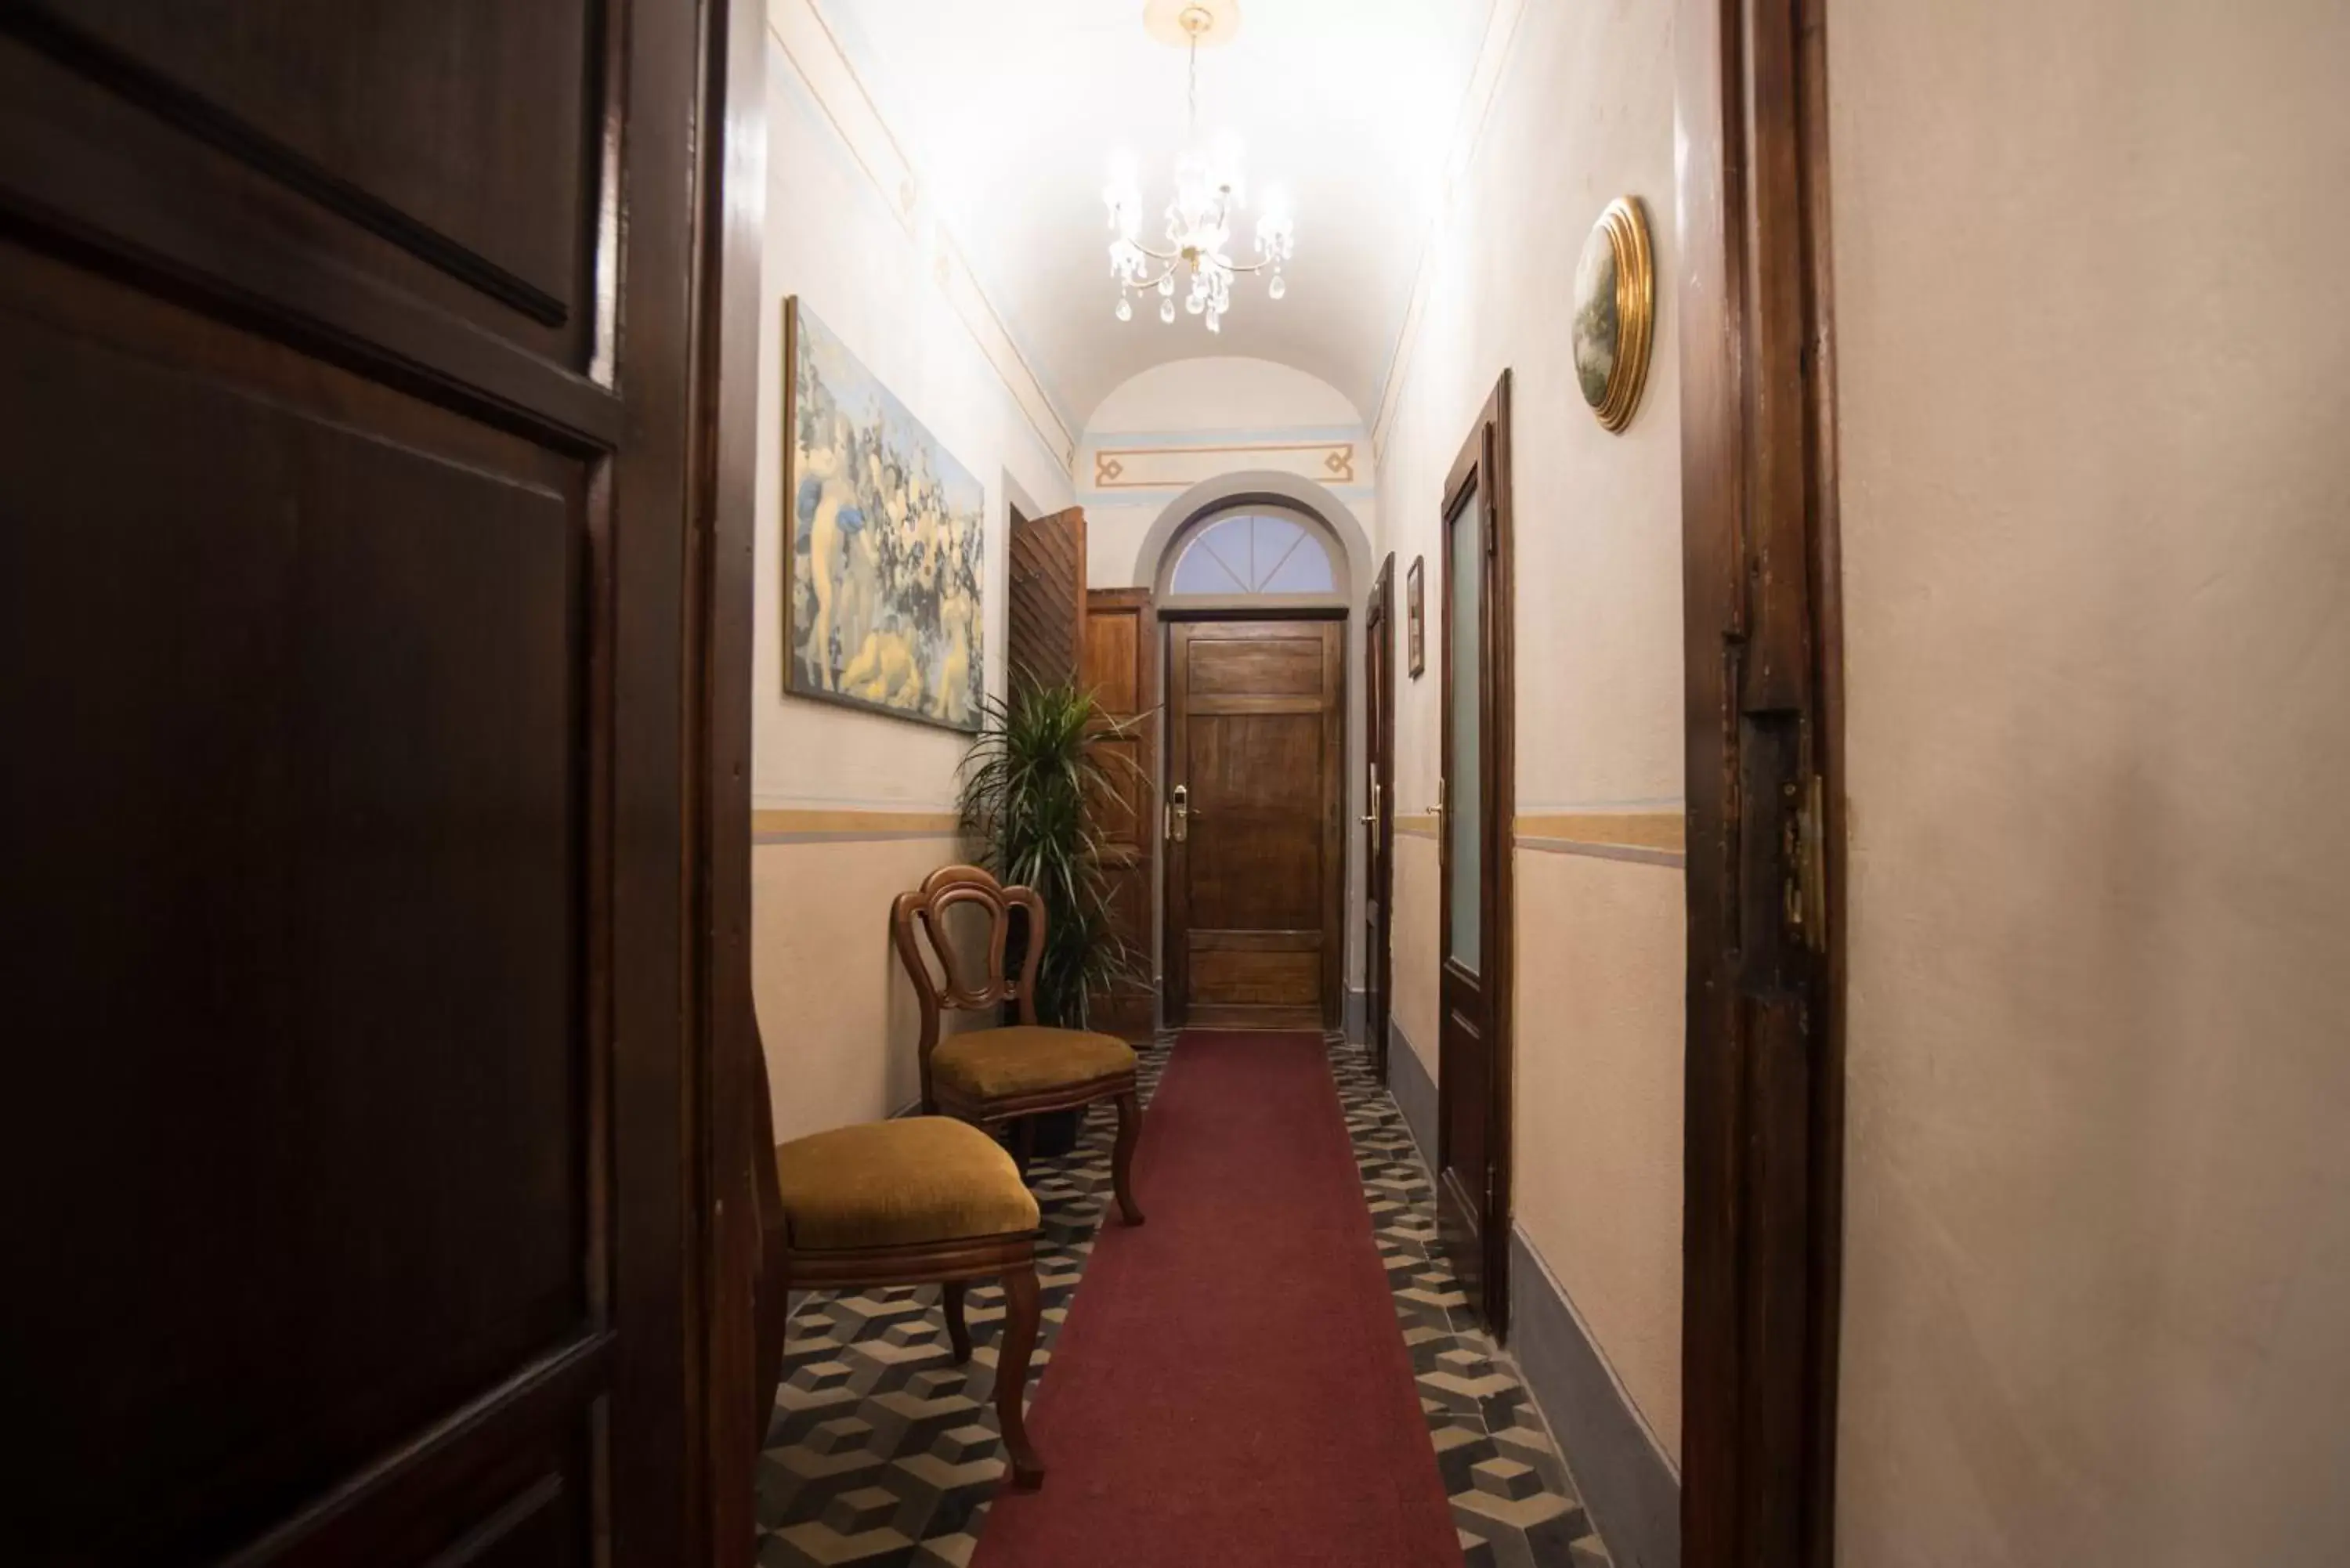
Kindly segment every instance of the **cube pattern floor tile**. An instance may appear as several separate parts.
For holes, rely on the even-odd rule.
[[[937,1286],[811,1294],[789,1327],[785,1373],[761,1462],[758,1486],[762,1568],[962,1568],[969,1561],[1005,1464],[991,1397],[1003,1307],[999,1286],[974,1285],[966,1304],[975,1351],[968,1367],[952,1366]],[[1358,1050],[1334,1042],[1329,1057],[1403,1336],[1419,1382],[1422,1409],[1469,1568],[1606,1568],[1608,1559],[1544,1424],[1510,1364],[1474,1326],[1465,1295],[1438,1248],[1432,1182],[1395,1104]],[[1045,1374],[1110,1197],[1111,1108],[1094,1106],[1068,1156],[1035,1161],[1029,1175],[1043,1212],[1039,1267],[1045,1312],[1028,1397]],[[1165,1038],[1141,1052],[1140,1086],[1146,1104],[1165,1068],[1172,1041]]]

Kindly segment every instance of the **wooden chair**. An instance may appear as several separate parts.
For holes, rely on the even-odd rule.
[[[992,1130],[1007,1122],[1110,1100],[1115,1102],[1118,1127],[1113,1151],[1113,1189],[1125,1224],[1137,1227],[1145,1221],[1133,1193],[1131,1169],[1141,1125],[1135,1053],[1126,1043],[1107,1034],[1037,1025],[1034,995],[1047,920],[1042,900],[1032,888],[1003,886],[988,870],[954,864],[932,872],[916,891],[899,894],[892,905],[892,932],[897,950],[916,988],[921,1014],[919,1056],[922,1106]],[[955,906],[978,906],[990,919],[986,972],[973,984],[948,936],[945,917]],[[941,1010],[999,1012],[1005,1001],[1017,1001],[1019,1024],[966,1031],[941,1041]],[[1013,909],[1028,913],[1024,956],[1016,981],[1004,971]],[[1024,1164],[1033,1123],[1022,1120]],[[939,969],[935,978],[922,950],[926,944]]]
[[[757,1186],[761,1241],[755,1316],[760,1399],[756,1408],[758,1439],[763,1447],[782,1376],[789,1291],[940,1283],[954,1362],[967,1364],[972,1350],[964,1309],[968,1281],[1000,1277],[1007,1302],[1003,1331],[998,1348],[994,1403],[1015,1486],[1031,1490],[1042,1485],[1045,1469],[1025,1432],[1024,1398],[1027,1370],[1039,1331],[1042,1299],[1035,1262],[1040,1211],[1011,1157],[984,1131],[962,1120],[932,1115],[847,1127],[775,1146],[763,1045],[754,1111],[762,1147],[774,1147],[774,1158],[761,1162]]]

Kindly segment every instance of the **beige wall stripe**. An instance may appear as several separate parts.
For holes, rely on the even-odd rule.
[[[1680,853],[1686,850],[1686,813],[1677,810],[1660,811],[1523,815],[1516,818],[1514,829],[1517,841],[1540,840],[1644,848]]]

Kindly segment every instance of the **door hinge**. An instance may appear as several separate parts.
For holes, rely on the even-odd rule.
[[[1812,772],[1804,781],[1800,805],[1786,824],[1788,878],[1785,892],[1787,919],[1812,952],[1823,954],[1826,951],[1827,904],[1825,859],[1825,832],[1823,776]]]

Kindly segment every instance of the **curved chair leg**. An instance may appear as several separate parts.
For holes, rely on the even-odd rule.
[[[1144,1224],[1144,1217],[1138,1206],[1132,1191],[1131,1167],[1141,1127],[1141,1112],[1137,1093],[1130,1090],[1117,1096],[1118,1127],[1113,1152],[1113,1179],[1115,1194],[1124,1222],[1130,1227]]]
[[[1006,1315],[997,1359],[995,1398],[1000,1428],[1011,1459],[1014,1486],[1023,1490],[1035,1490],[1044,1482],[1044,1468],[1026,1434],[1024,1407],[1027,1367],[1038,1334],[1041,1308],[1039,1282],[1032,1260],[1004,1272],[1002,1281],[1006,1298]]]
[[[972,1355],[972,1345],[965,1316],[965,1281],[944,1281],[942,1287],[943,1308],[955,1365],[968,1364]]]

